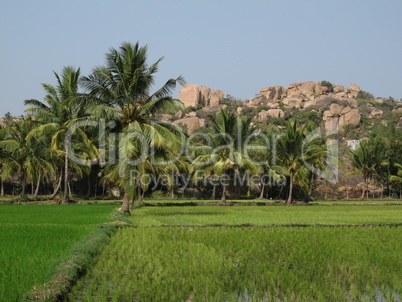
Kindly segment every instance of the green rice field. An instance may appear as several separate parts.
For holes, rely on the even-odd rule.
[[[387,301],[398,301],[402,293],[401,277],[402,273],[402,229],[398,227],[341,228],[321,227],[295,228],[205,227],[150,227],[146,228],[126,228],[119,231],[101,254],[95,267],[74,289],[68,301],[375,301],[382,296]]]
[[[134,209],[129,217],[115,216],[116,205],[0,205],[0,301],[21,301],[31,289],[49,281],[55,273],[57,266],[70,258],[75,246],[90,239],[102,223],[123,219],[130,223],[118,229],[94,259],[87,274],[79,280],[65,300],[70,301],[301,301],[400,301],[402,293],[402,205],[328,205],[288,206],[186,206],[185,202],[181,205],[146,206]]]
[[[340,225],[402,223],[402,206],[321,206],[316,205],[312,206],[229,206],[219,207],[215,206],[179,207],[144,207],[133,211],[131,218],[132,223],[137,226],[190,225],[196,226],[209,225],[248,225],[248,224],[260,226],[269,225],[313,225],[317,224],[328,225]]]
[[[22,297],[35,286],[48,281],[54,273],[57,265],[71,254],[72,249],[76,243],[90,235],[101,223],[112,220],[112,209],[117,206],[101,206],[71,205],[67,206],[33,205],[1,205],[0,210],[0,301],[21,301]]]

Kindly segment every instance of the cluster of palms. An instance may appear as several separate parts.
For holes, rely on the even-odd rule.
[[[26,100],[28,117],[18,121],[11,121],[0,132],[0,158],[1,180],[10,179],[21,184],[21,195],[25,200],[27,184],[31,184],[33,195],[37,197],[41,184],[52,184],[53,192],[49,197],[53,198],[62,190],[64,202],[68,202],[71,195],[70,181],[90,181],[84,177],[94,174],[104,187],[110,189],[117,187],[123,192],[122,211],[129,211],[133,201],[141,202],[143,194],[149,189],[151,175],[163,175],[167,180],[166,185],[173,195],[176,187],[175,176],[182,174],[191,175],[193,180],[201,178],[215,180],[212,191],[214,199],[217,186],[221,188],[221,201],[225,202],[230,191],[240,194],[245,187],[248,193],[257,186],[262,198],[267,185],[263,180],[258,185],[247,182],[240,187],[233,183],[233,175],[267,175],[275,180],[286,179],[287,203],[292,203],[295,184],[307,193],[316,177],[323,177],[315,172],[331,167],[331,157],[324,138],[317,133],[311,135],[312,131],[307,124],[300,126],[294,121],[289,121],[286,128],[277,132],[276,139],[267,143],[268,134],[254,126],[251,120],[228,111],[222,110],[215,116],[210,116],[211,132],[190,143],[177,127],[157,119],[157,115],[162,112],[183,109],[182,103],[172,98],[171,93],[177,84],[184,84],[183,77],[169,79],[163,87],[151,93],[160,59],[151,65],[147,65],[147,47],[141,47],[137,44],[124,43],[118,50],[112,48],[107,55],[106,65],[95,69],[89,76],[81,76],[79,68],[65,67],[61,74],[55,73],[57,85],[42,84],[47,94],[44,101]],[[101,132],[99,126],[101,120],[106,125]]]

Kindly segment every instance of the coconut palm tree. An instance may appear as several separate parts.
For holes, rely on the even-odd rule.
[[[289,205],[293,202],[293,192],[294,184],[297,183],[305,192],[308,188],[309,170],[309,166],[315,166],[326,157],[327,152],[323,145],[323,140],[317,135],[310,137],[306,136],[310,130],[308,124],[303,124],[299,128],[295,120],[291,120],[286,123],[286,129],[281,137],[280,136],[277,142],[277,154],[280,165],[275,168],[280,172],[289,177],[289,191],[286,203]]]
[[[78,91],[78,83],[80,75],[80,69],[75,69],[72,67],[64,67],[61,74],[54,72],[57,81],[57,85],[53,86],[49,84],[42,84],[47,94],[44,102],[32,99],[25,101],[25,104],[31,106],[24,111],[35,116],[35,119],[42,124],[30,133],[31,137],[51,136],[51,146],[58,156],[63,159],[64,166],[62,172],[64,176],[64,191],[63,202],[67,203],[70,197],[69,180],[69,171],[71,167],[80,172],[80,166],[69,160],[72,154],[81,153],[81,156],[91,157],[95,157],[97,152],[95,147],[89,139],[84,131],[79,128],[75,129],[74,125],[86,116],[86,100],[84,95]],[[73,140],[71,135],[71,131],[74,131]],[[87,150],[82,152],[83,148]]]
[[[394,175],[390,176],[390,181],[400,183],[398,184],[402,185],[402,165],[395,163],[394,165],[397,169],[398,167],[397,175]],[[400,190],[400,197],[402,200],[402,190]]]
[[[212,125],[213,133],[209,135],[212,144],[208,146],[204,146],[202,150],[195,159],[192,164],[192,172],[202,173],[206,177],[215,176],[219,179],[222,186],[222,190],[221,203],[226,203],[227,193],[227,188],[230,182],[229,179],[236,173],[241,173],[248,172],[253,174],[257,174],[261,172],[261,166],[253,162],[248,155],[246,151],[246,146],[250,139],[254,134],[256,129],[251,124],[251,118],[240,117],[233,113],[223,109],[218,113],[217,117],[209,116]]]
[[[346,176],[360,174],[363,176],[364,181],[362,190],[362,194],[360,198],[363,199],[366,191],[368,196],[368,181],[370,177],[374,176],[376,170],[377,160],[375,159],[376,155],[375,153],[371,152],[368,141],[362,140],[359,146],[356,150],[350,150],[350,160],[353,167],[353,171],[345,174]]]
[[[92,105],[88,111],[93,118],[103,118],[116,122],[116,127],[111,131],[119,134],[119,162],[115,164],[109,163],[111,167],[108,179],[114,182],[124,190],[123,204],[120,209],[125,212],[130,212],[130,201],[134,201],[136,197],[141,195],[139,181],[141,173],[155,172],[155,155],[168,150],[174,155],[181,149],[181,142],[176,128],[167,123],[160,122],[155,119],[155,114],[164,110],[176,110],[184,107],[181,102],[172,98],[171,93],[177,84],[184,84],[184,78],[169,79],[160,89],[153,93],[150,92],[154,83],[154,78],[162,58],[149,66],[147,62],[148,50],[147,46],[141,47],[137,44],[123,43],[119,49],[112,48],[107,54],[105,66],[95,68],[91,75],[81,78],[81,84],[91,97]],[[115,176],[119,174],[119,182]]]
[[[34,138],[29,135],[32,130],[35,129],[37,122],[28,117],[29,118],[24,118],[20,121],[14,121],[4,129],[4,139],[0,141],[0,146],[7,154],[7,161],[3,161],[3,177],[10,176],[18,176],[21,184],[21,199],[27,199],[26,190],[26,185],[30,182],[36,181],[37,183],[36,192],[38,191],[41,177],[46,176],[53,173],[53,168],[48,158],[52,157],[50,148],[43,145],[43,137],[38,139]]]

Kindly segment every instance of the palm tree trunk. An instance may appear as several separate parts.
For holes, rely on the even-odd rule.
[[[290,174],[289,181],[289,193],[288,198],[286,204],[290,205],[292,203],[292,199],[293,183],[293,176],[294,175]]]
[[[226,203],[226,189],[227,185],[223,184],[222,195],[220,202],[222,203]]]
[[[128,198],[126,194],[125,194],[123,198],[121,208],[120,206],[119,211],[126,213],[129,213],[130,215],[130,203]]]
[[[69,143],[66,139],[65,142],[65,149],[64,174],[64,190],[63,203],[68,203],[69,199],[69,192],[68,181],[69,183],[68,174],[68,159],[69,161],[68,155],[69,147]]]
[[[360,199],[364,199],[366,184],[367,180],[365,177],[364,180],[362,190],[362,194],[360,198]]]
[[[31,195],[33,196],[34,195],[34,191],[35,189],[33,181],[31,181]]]
[[[1,189],[0,190],[1,190],[0,194],[3,198],[4,194],[4,183],[3,179],[0,179],[1,184],[0,185],[1,185]]]
[[[213,200],[215,200],[216,196],[216,185],[213,185],[213,188],[211,198]]]
[[[141,185],[138,185],[137,190],[137,194],[136,199],[139,204],[143,204],[143,200],[142,199],[143,195],[142,194],[142,190]]]
[[[174,188],[172,185],[171,192],[171,199],[174,200],[175,199],[175,195]]]
[[[88,175],[88,182],[87,189],[86,198],[89,198],[90,197],[91,189],[91,181],[90,172]]]
[[[49,196],[48,197],[48,198],[53,199],[57,194],[61,186],[62,178],[62,172],[61,172],[58,182],[55,188],[53,193]]]
[[[41,180],[41,176],[39,173],[38,178],[35,191],[33,195],[34,198],[37,198],[39,191],[40,184]]]
[[[369,196],[369,191],[368,182],[368,178],[366,181],[366,197],[368,200]]]
[[[22,188],[21,195],[22,199],[25,200],[26,198],[26,183],[25,176],[23,173],[21,183]]]
[[[261,183],[261,186],[262,184],[260,195],[260,199],[263,199],[264,198],[265,184],[263,180]]]

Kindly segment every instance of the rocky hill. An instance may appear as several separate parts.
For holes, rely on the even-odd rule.
[[[358,128],[364,123],[370,123],[369,120],[379,120],[386,122],[391,119],[400,118],[397,127],[402,127],[402,103],[390,98],[374,98],[370,93],[363,91],[357,84],[351,84],[347,87],[336,85],[326,81],[308,81],[293,83],[287,88],[280,86],[271,86],[262,88],[257,96],[245,101],[241,101],[229,96],[225,96],[223,91],[193,84],[188,84],[181,88],[179,98],[186,107],[185,112],[180,111],[173,115],[163,115],[161,119],[172,121],[176,124],[185,125],[189,134],[201,127],[205,127],[208,123],[207,116],[227,107],[235,111],[239,114],[252,116],[256,123],[266,124],[271,122],[278,123],[278,120],[286,119],[292,116],[297,118],[304,115],[320,119],[325,128],[329,132]]]

